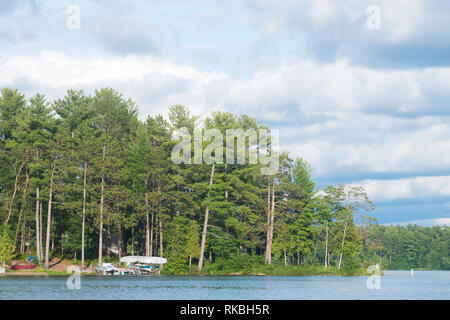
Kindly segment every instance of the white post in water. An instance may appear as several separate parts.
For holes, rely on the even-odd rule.
[[[414,274],[414,270],[412,268],[411,270],[411,276],[415,275]]]

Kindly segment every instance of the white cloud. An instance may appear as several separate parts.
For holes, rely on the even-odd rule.
[[[278,124],[281,130],[280,137],[285,149],[308,160],[315,167],[315,176],[350,175],[359,172],[425,172],[450,169],[450,127],[447,117],[431,116],[411,117],[418,114],[437,113],[432,103],[437,101],[446,105],[446,101],[450,101],[450,68],[431,68],[420,71],[378,71],[365,68],[349,66],[343,61],[331,64],[319,64],[311,61],[287,60],[270,68],[261,68],[248,79],[236,78],[221,72],[202,72],[192,67],[149,56],[104,57],[80,58],[53,51],[44,51],[37,55],[24,55],[9,57],[0,57],[0,86],[12,86],[24,84],[28,97],[38,91],[49,95],[52,99],[63,95],[67,88],[82,88],[91,92],[96,88],[112,86],[138,102],[142,116],[166,112],[168,106],[175,104],[184,104],[192,108],[194,113],[204,114],[212,110],[222,110],[250,114],[259,120]],[[406,114],[405,107],[415,111],[410,118],[391,117],[393,113]],[[309,121],[318,116],[320,121]]]
[[[364,187],[370,198],[376,201],[384,201],[404,199],[418,199],[423,200],[444,197],[450,197],[450,176],[433,176],[429,177],[418,177],[405,179],[387,180],[364,180],[357,184]]]
[[[182,103],[193,107],[195,112],[205,112],[203,100],[205,84],[213,80],[223,78],[223,74],[201,72],[189,66],[177,65],[167,61],[149,56],[141,57],[131,56],[107,58],[99,56],[88,59],[76,58],[54,51],[44,51],[37,55],[25,55],[0,58],[0,86],[11,86],[25,82],[28,88],[27,92],[29,96],[39,91],[46,94],[52,99],[64,95],[66,89],[73,88],[80,88],[92,91],[101,87],[110,86],[137,101],[141,109],[143,115],[154,114],[165,110],[169,105]]]
[[[336,176],[353,176],[363,173],[407,173],[412,174],[419,172],[450,171],[450,126],[446,117],[393,118],[384,115],[344,114],[341,118],[326,120],[311,124],[307,124],[299,128],[293,127],[281,129],[280,136],[284,142],[283,149],[291,151],[293,155],[303,157],[313,165],[315,177]]]

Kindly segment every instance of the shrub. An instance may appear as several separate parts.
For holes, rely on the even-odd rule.
[[[355,255],[349,255],[344,257],[344,263],[342,267],[342,272],[347,275],[353,275],[357,273],[360,269],[361,267],[360,263],[360,259]]]
[[[186,258],[182,256],[174,256],[169,258],[167,263],[164,265],[162,273],[166,274],[177,275],[183,275],[188,273],[189,269],[189,267]]]
[[[237,273],[243,273],[250,272],[254,269],[264,264],[264,258],[260,256],[253,256],[246,254],[238,254],[231,257],[227,259],[223,258],[218,258],[215,263],[211,265],[210,273],[215,273],[224,274]]]
[[[5,227],[0,237],[0,264],[4,265],[10,262],[11,260],[15,255],[14,253],[15,249],[13,242],[9,236]]]

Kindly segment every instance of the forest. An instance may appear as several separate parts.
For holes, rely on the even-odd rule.
[[[429,268],[449,270],[450,230],[445,226],[423,227],[418,225],[398,226],[381,226],[371,215],[375,207],[362,187],[351,185],[328,186],[319,191],[311,176],[313,166],[301,158],[293,158],[287,153],[279,154],[279,171],[273,175],[260,175],[261,164],[206,164],[175,164],[171,159],[173,147],[179,142],[171,138],[175,130],[185,128],[192,134],[197,130],[216,129],[271,130],[252,117],[217,111],[201,119],[183,105],[170,106],[166,115],[149,116],[145,121],[139,118],[137,104],[111,88],[103,88],[90,95],[81,90],[68,90],[64,97],[50,102],[41,93],[27,99],[18,89],[2,88],[0,98],[0,265],[18,257],[37,256],[43,268],[48,269],[52,257],[63,257],[80,264],[82,269],[130,255],[162,256],[168,259],[163,271],[169,274],[224,274],[248,272],[280,273],[313,272],[354,273],[376,263],[387,269]],[[210,142],[204,140],[201,147],[207,149]]]

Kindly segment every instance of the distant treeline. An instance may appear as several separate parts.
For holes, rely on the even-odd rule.
[[[423,268],[433,269],[450,270],[450,228],[446,226],[423,227],[418,225],[396,226],[386,226],[374,225],[364,229],[365,239],[366,237],[363,253],[364,260],[380,263],[387,269],[400,269]]]
[[[167,257],[169,262],[165,267],[166,272],[181,274],[192,270],[213,269],[218,272],[252,268],[259,265],[300,266],[341,270],[347,272],[379,262],[389,268],[429,267],[439,269],[448,269],[449,232],[447,228],[397,227],[381,227],[366,213],[375,208],[361,187],[339,185],[317,190],[311,178],[311,166],[301,158],[292,159],[286,152],[279,155],[279,172],[271,176],[261,175],[262,164],[175,164],[171,159],[172,149],[179,141],[171,141],[174,130],[186,127],[191,134],[195,130],[218,129],[225,135],[225,129],[269,129],[251,117],[222,112],[214,112],[202,122],[185,107],[180,105],[169,107],[167,119],[161,115],[138,120],[136,104],[110,88],[98,90],[92,97],[82,91],[68,90],[63,98],[50,102],[40,93],[27,100],[20,91],[4,88],[0,96],[0,216],[2,227],[0,264],[16,255],[33,254],[47,267],[52,256],[75,258],[85,266],[113,260],[125,255],[150,255]],[[248,140],[247,147],[254,147],[256,142]],[[202,149],[207,150],[209,142],[203,141]]]

